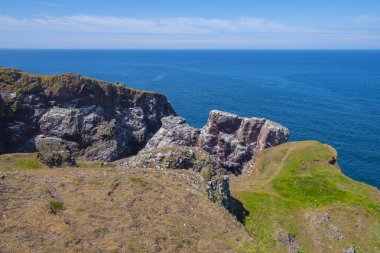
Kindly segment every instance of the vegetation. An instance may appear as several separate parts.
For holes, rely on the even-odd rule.
[[[253,242],[242,225],[223,209],[209,200],[201,178],[186,170],[176,170],[126,169],[115,167],[106,167],[100,168],[98,164],[79,161],[80,167],[74,169],[64,167],[52,169],[43,166],[31,169],[18,168],[15,161],[28,160],[39,163],[35,154],[9,154],[0,156],[0,212],[3,216],[0,220],[0,230],[1,252],[183,252],[251,252]]]
[[[129,181],[133,183],[141,186],[144,187],[148,185],[148,183],[142,179],[137,177],[133,177],[129,178]]]
[[[296,235],[302,252],[340,252],[350,246],[355,246],[357,252],[380,252],[380,194],[376,188],[354,181],[342,174],[338,165],[329,163],[332,157],[336,157],[336,152],[330,147],[314,141],[289,143],[265,150],[258,155],[253,175],[248,177],[241,177],[231,182],[232,195],[241,202],[246,210],[245,225],[248,232],[258,243],[256,252],[281,252],[286,251],[286,245],[276,242],[276,232],[281,231]],[[329,217],[321,227],[318,220],[322,217]]]
[[[117,167],[107,167],[102,163],[78,161],[79,167],[50,169],[39,162],[36,154],[14,154],[0,155],[0,212],[4,216],[0,221],[0,240],[4,252],[79,252],[83,251],[98,252],[287,252],[290,246],[277,240],[279,232],[294,235],[300,252],[341,252],[352,245],[357,252],[380,252],[380,193],[376,188],[352,180],[344,175],[332,158],[337,156],[336,152],[329,146],[314,141],[289,143],[262,151],[257,157],[252,175],[245,175],[230,179],[231,193],[238,203],[237,214],[240,223],[219,206],[209,201],[203,180],[191,171],[182,170],[125,169]],[[206,166],[200,174],[206,179],[212,175],[212,166]],[[201,165],[208,164],[206,159]]]
[[[47,168],[47,166],[46,166],[40,162],[37,158],[37,153],[21,153],[19,154],[10,154],[0,155],[0,169],[3,171],[28,170],[31,169],[36,169]],[[17,159],[14,159],[15,156],[17,156]]]
[[[64,206],[63,202],[57,201],[50,201],[49,204],[50,211],[54,214],[58,214],[57,213],[64,210]]]

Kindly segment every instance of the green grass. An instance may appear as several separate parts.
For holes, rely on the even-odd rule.
[[[20,161],[16,162],[16,166],[19,168],[24,169],[36,169],[41,168],[41,166],[39,162],[35,160],[30,160],[28,161]]]
[[[211,180],[212,178],[212,167],[211,165],[207,165],[201,173],[201,176],[207,181]]]
[[[64,204],[63,202],[59,201],[50,201],[49,204],[50,211],[55,214],[57,214],[59,212],[64,210],[65,209]]]
[[[282,196],[293,201],[298,201],[300,205],[310,207],[320,207],[331,204],[340,203],[356,204],[370,210],[380,212],[379,205],[370,200],[365,194],[361,194],[356,191],[350,191],[351,187],[357,188],[358,183],[348,178],[341,173],[340,169],[326,162],[330,159],[332,155],[330,150],[324,145],[320,144],[314,144],[299,150],[296,150],[290,153],[279,176],[273,179],[272,184],[273,188]],[[361,190],[366,192],[370,191],[371,187],[360,183]]]
[[[0,156],[0,170],[3,171],[28,170],[32,169],[33,170],[37,169],[46,168],[38,159],[37,157],[37,153],[13,153],[11,154],[5,154]]]
[[[281,252],[286,250],[285,246],[278,243],[275,238],[275,233],[280,230],[295,234],[299,241],[303,252],[314,252],[315,247],[315,241],[320,240],[327,252],[339,251],[350,245],[355,245],[358,252],[370,252],[375,248],[380,250],[380,240],[378,236],[380,232],[380,195],[378,190],[365,184],[354,181],[343,174],[337,164],[333,165],[328,163],[329,159],[336,155],[335,151],[326,145],[316,142],[295,142],[262,151],[257,158],[256,167],[256,173],[252,176],[231,184],[232,195],[241,202],[249,214],[245,219],[245,227],[248,232],[257,242],[257,252]],[[328,227],[320,230],[310,223],[310,217],[321,212],[328,212],[336,226],[343,230],[346,238],[341,242],[333,241],[326,236]],[[360,222],[367,225],[365,230],[359,231]],[[355,233],[359,234],[360,240],[355,237]]]

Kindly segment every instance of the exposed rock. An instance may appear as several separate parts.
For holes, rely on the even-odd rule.
[[[245,118],[229,113],[213,110],[210,113],[207,125],[201,129],[191,128],[182,117],[168,117],[162,119],[162,127],[149,141],[144,149],[146,150],[163,147],[184,146],[193,147],[198,146],[206,153],[212,156],[215,160],[219,169],[225,174],[231,173],[240,174],[242,171],[244,163],[252,159],[256,153],[265,148],[274,146],[286,142],[289,135],[288,129],[274,122],[260,118]]]
[[[6,105],[1,96],[0,97],[0,136],[4,136],[5,134],[4,130],[4,126],[6,122],[8,111],[8,109]],[[4,144],[1,140],[0,143],[0,154],[5,152],[6,148],[4,145]]]
[[[287,233],[282,231],[278,231],[276,235],[276,237],[277,241],[286,245],[287,245],[287,252],[290,253],[298,253],[300,249],[297,238],[296,238],[294,234]]]
[[[158,93],[135,90],[122,86],[80,76],[76,74],[67,74],[52,76],[42,76],[27,74],[17,70],[0,68],[0,115],[1,119],[0,128],[0,152],[26,152],[35,151],[34,140],[37,135],[42,134],[46,136],[61,138],[71,152],[77,157],[88,160],[110,161],[135,154],[144,147],[147,142],[161,127],[161,118],[176,114],[164,96]],[[4,109],[9,110],[5,115]]]
[[[354,247],[350,246],[352,247],[347,248],[343,250],[343,253],[355,253],[356,252]]]
[[[240,117],[234,114],[214,110],[210,112],[207,125],[202,129],[199,140],[201,148],[216,158],[216,160],[221,167],[230,172],[237,174],[241,173],[243,164],[251,159],[258,152],[265,148],[274,146],[286,142],[290,134],[288,129],[274,122],[261,118],[248,118]]]
[[[329,238],[334,239],[337,241],[341,241],[345,238],[343,234],[342,235],[342,230],[340,228],[333,224],[330,224],[328,227],[328,229],[327,234]]]
[[[36,147],[39,152],[38,156],[41,161],[50,167],[54,167],[67,166],[72,167],[76,166],[76,162],[71,153],[68,149],[64,142],[61,138],[51,137],[45,137],[42,135],[36,137]]]
[[[332,220],[330,216],[326,213],[321,213],[323,214],[317,214],[313,216],[312,216],[311,220],[314,225],[319,228],[324,230],[327,236],[331,239],[335,239],[336,241],[340,241],[344,240],[344,236],[340,228],[338,228],[334,223],[333,225]]]
[[[312,220],[313,224],[317,226],[318,227],[320,227],[331,222],[331,217],[326,213],[321,213],[323,214],[319,214],[312,216]]]
[[[233,211],[234,207],[234,203],[230,196],[229,185],[229,180],[228,176],[223,176],[219,174],[218,168],[214,158],[205,153],[204,151],[197,147],[187,147],[181,146],[173,147],[169,147],[153,149],[145,149],[136,155],[116,162],[118,164],[126,168],[151,168],[159,170],[172,169],[182,169],[191,170],[195,172],[199,172],[203,180],[206,184],[206,190],[210,199],[214,202],[220,203],[224,207],[229,210]]]
[[[145,149],[139,152],[136,156],[132,156],[122,160],[116,162],[126,168],[150,168],[162,170],[163,169],[183,169],[192,170],[196,172],[200,172],[205,178],[205,180],[209,180],[216,173],[214,170],[216,164],[213,158],[203,152],[199,148],[193,147],[183,147],[180,146],[176,147],[169,147],[153,149]]]
[[[334,165],[336,163],[336,159],[337,158],[333,157],[328,161],[329,164]]]
[[[185,146],[191,147],[192,146],[196,146],[198,137],[199,137],[200,130],[189,126],[186,122],[186,120],[180,117],[169,116],[162,119],[162,125],[160,129],[148,142],[145,149],[151,149],[164,147]]]

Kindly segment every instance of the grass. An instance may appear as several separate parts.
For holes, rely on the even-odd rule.
[[[48,167],[46,166],[40,162],[37,158],[37,153],[18,153],[14,154],[8,154],[0,155],[0,170],[5,171],[27,170],[30,170],[46,168]]]
[[[140,178],[136,177],[133,177],[129,178],[129,181],[140,186],[145,187],[148,185],[148,182],[147,182]]]
[[[380,195],[378,190],[373,187],[354,181],[343,174],[337,164],[332,165],[327,162],[337,154],[331,147],[314,141],[289,143],[265,150],[258,155],[253,175],[232,180],[231,185],[232,195],[241,202],[249,214],[245,219],[246,230],[258,241],[256,252],[279,252],[286,251],[286,247],[275,240],[276,231],[285,231],[296,235],[298,239],[303,252],[318,252],[318,248],[323,252],[341,252],[345,247],[355,245],[357,252],[375,252],[380,251]],[[331,223],[322,228],[314,225],[312,220],[322,213],[328,213],[331,218]],[[331,225],[338,227],[345,236],[344,240],[338,241],[328,237]]]
[[[64,204],[63,202],[57,201],[50,201],[49,204],[49,208],[52,213],[57,214],[59,212],[64,210],[65,209]]]
[[[91,167],[86,165],[75,169],[71,168],[50,169],[45,167],[35,169],[13,168],[14,161],[38,159],[32,154],[13,154],[11,155],[0,155],[0,174],[5,175],[0,181],[0,231],[1,251],[8,252],[178,252],[253,252],[253,242],[241,224],[219,206],[209,201],[202,179],[191,172],[183,170],[175,170],[129,169],[116,167],[108,168]],[[12,163],[12,173],[6,173],[9,163]]]
[[[28,160],[30,161],[20,161],[16,162],[16,166],[17,168],[26,169],[36,169],[41,167],[40,163],[38,161],[32,160]]]
[[[207,165],[201,173],[201,176],[207,181],[211,180],[212,178],[212,167],[213,166],[209,165],[208,166]]]
[[[96,237],[104,236],[106,234],[110,231],[110,229],[106,227],[100,227],[96,228],[93,232],[94,233]]]

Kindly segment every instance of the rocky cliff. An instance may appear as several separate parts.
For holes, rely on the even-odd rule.
[[[155,148],[181,146],[194,147],[198,147],[206,154],[212,157],[217,165],[222,174],[234,173],[239,175],[243,169],[243,165],[254,157],[262,149],[278,145],[287,141],[289,134],[289,130],[281,125],[263,118],[248,118],[240,117],[235,114],[214,110],[210,112],[207,124],[201,129],[197,129],[189,126],[183,118],[171,116],[162,119],[162,127],[148,142],[146,146],[143,150],[151,150]]]
[[[112,161],[124,157],[136,154],[159,129],[161,125],[161,118],[176,114],[164,95],[158,93],[135,90],[119,85],[93,79],[74,74],[67,74],[51,76],[34,75],[15,70],[0,67],[0,149],[0,153],[19,152],[28,152],[36,150],[36,136],[57,138],[62,145],[59,149],[64,149],[74,154],[75,157],[86,160]]]

